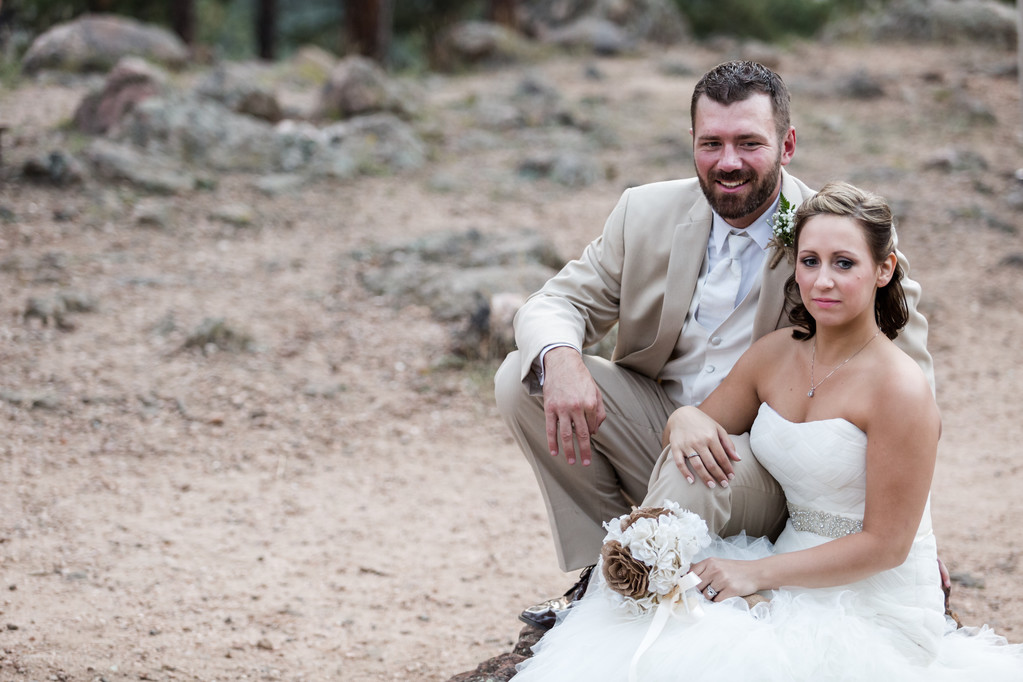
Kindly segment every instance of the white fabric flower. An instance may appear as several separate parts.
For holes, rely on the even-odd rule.
[[[711,542],[706,523],[698,515],[683,509],[675,502],[665,501],[660,514],[635,518],[630,513],[603,524],[607,532],[604,543],[616,541],[636,560],[650,567],[647,583],[648,593],[640,599],[623,595],[603,582],[605,592],[616,606],[636,615],[653,608],[667,595],[677,598],[675,593],[680,581],[690,570],[692,558]],[[657,514],[658,508],[652,507],[639,510]],[[622,525],[632,519],[631,525],[622,531]]]

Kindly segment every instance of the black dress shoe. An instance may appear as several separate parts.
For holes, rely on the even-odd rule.
[[[590,566],[583,569],[578,580],[563,596],[545,601],[527,608],[519,615],[519,619],[525,623],[546,630],[550,629],[557,621],[558,616],[566,611],[577,601],[583,597],[587,589],[590,576],[594,566]]]

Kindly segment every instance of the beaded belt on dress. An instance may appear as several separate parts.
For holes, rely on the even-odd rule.
[[[862,520],[844,517],[834,514],[802,507],[787,502],[790,521],[794,529],[813,533],[824,537],[837,538],[862,531],[863,527]]]

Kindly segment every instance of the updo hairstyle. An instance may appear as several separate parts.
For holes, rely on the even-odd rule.
[[[817,194],[803,202],[796,211],[795,218],[793,254],[797,254],[802,230],[810,218],[822,215],[833,215],[851,218],[860,226],[875,265],[880,263],[895,250],[894,222],[890,207],[882,197],[843,182],[832,182],[824,186]],[[877,290],[875,301],[875,318],[882,332],[890,339],[895,339],[908,320],[908,309],[901,281],[904,275],[901,265],[897,262],[892,277],[886,285]],[[816,323],[801,300],[794,272],[785,284],[785,296],[789,307],[788,318],[795,327],[792,337],[802,340],[812,338],[816,332]]]

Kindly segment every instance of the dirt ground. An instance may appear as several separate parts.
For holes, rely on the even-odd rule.
[[[84,93],[84,86],[31,83],[0,93],[7,178],[0,187],[0,599],[0,680],[444,680],[510,648],[519,632],[518,610],[563,590],[574,580],[557,569],[543,505],[531,473],[496,414],[492,396],[493,363],[445,369],[450,331],[424,310],[371,296],[360,284],[352,250],[446,230],[546,230],[567,259],[593,238],[626,185],[693,174],[687,133],[689,96],[697,75],[731,55],[723,49],[681,48],[616,59],[558,56],[530,66],[422,80],[433,114],[435,155],[419,172],[313,184],[296,194],[267,197],[251,188],[252,176],[221,176],[216,190],[171,198],[168,228],[140,227],[131,217],[138,193],[111,185],[59,190],[25,183],[10,174],[27,156],[70,144],[58,131]],[[944,426],[931,504],[941,555],[956,577],[953,605],[969,625],[990,624],[1013,641],[1022,641],[1023,490],[1019,336],[1023,331],[1022,218],[1007,201],[1020,166],[1019,101],[1011,53],[978,46],[798,45],[783,51],[777,69],[792,86],[799,148],[789,170],[813,186],[844,178],[889,196],[900,215],[900,243],[923,287]],[[596,151],[607,176],[580,190],[522,176],[515,171],[525,143],[511,132],[491,145],[471,146],[466,103],[488,95],[509,97],[527,70],[554,83],[568,103],[590,103],[617,142]],[[189,334],[209,317],[221,317],[255,341],[249,353],[181,348]],[[51,297],[66,290],[94,298],[96,311],[68,314],[69,330],[23,316],[30,297]],[[863,100],[834,96],[834,84],[862,71],[885,88],[881,99]],[[209,217],[216,207],[236,201],[251,205],[258,217],[254,225],[237,227]]]

